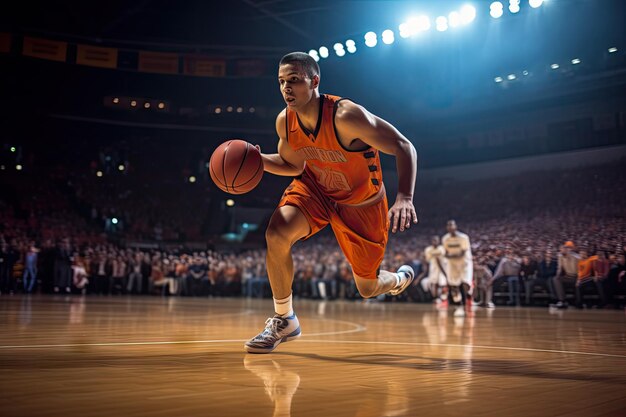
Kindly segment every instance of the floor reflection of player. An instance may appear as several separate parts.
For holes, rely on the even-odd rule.
[[[284,369],[277,360],[264,356],[256,356],[248,355],[244,357],[244,366],[247,370],[252,372],[262,380],[265,386],[265,392],[274,404],[274,417],[287,417],[291,416],[291,410],[292,400],[300,384],[300,378],[297,373]]]

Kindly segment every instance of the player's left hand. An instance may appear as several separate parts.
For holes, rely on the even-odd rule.
[[[411,227],[411,223],[418,223],[417,215],[413,204],[412,199],[398,197],[393,205],[389,210],[388,215],[392,229],[392,233],[396,233],[399,228],[401,232]]]

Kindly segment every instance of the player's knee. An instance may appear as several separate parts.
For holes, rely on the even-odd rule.
[[[270,225],[267,229],[265,234],[265,238],[268,246],[276,246],[285,245],[289,244],[289,237],[284,228],[279,227]]]

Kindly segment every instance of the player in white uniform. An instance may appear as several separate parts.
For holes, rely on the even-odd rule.
[[[447,298],[447,282],[445,268],[446,259],[445,258],[445,248],[440,244],[440,240],[438,236],[433,236],[431,239],[431,245],[425,248],[424,252],[424,256],[428,266],[428,275],[427,279],[428,287],[434,299],[439,303],[442,299]],[[442,298],[439,298],[441,289]]]
[[[442,244],[445,249],[447,281],[451,291],[453,300],[456,304],[462,301],[461,291],[463,291],[468,305],[471,306],[471,297],[473,286],[473,265],[470,241],[469,237],[465,234],[458,231],[455,220],[449,220],[447,223],[447,234],[442,237]],[[455,312],[455,315],[464,315],[464,311],[462,307]]]

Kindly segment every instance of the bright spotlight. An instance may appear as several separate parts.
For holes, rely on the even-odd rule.
[[[514,74],[509,74],[507,77],[507,79],[511,81],[516,79],[516,75]]]
[[[407,38],[411,36],[411,31],[410,33],[409,25],[405,22],[406,23],[401,23],[398,28],[400,37],[405,38]]]
[[[367,32],[364,37],[366,46],[371,47],[373,47],[377,45],[377,37],[376,33],[369,31],[371,32]]]
[[[243,113],[243,107],[237,107],[236,112],[239,113]]]
[[[525,70],[521,73],[525,76],[528,76],[529,75],[529,71]]]
[[[226,109],[227,112],[230,113],[233,111],[233,107],[232,106],[228,106]]]
[[[437,31],[438,31],[442,32],[447,30],[448,28],[448,21],[446,17],[444,16],[440,16],[438,17],[437,17],[435,22]]]
[[[112,224],[118,224],[118,219],[114,217],[111,219]]]
[[[16,170],[21,171],[23,167],[21,167],[23,166],[19,164],[17,165],[16,166]]]
[[[392,44],[395,40],[394,32],[392,30],[386,29],[388,30],[383,31],[382,35],[382,39],[383,43],[388,44]]]
[[[215,113],[218,114],[220,114],[222,111],[221,107],[216,107],[215,109]]]
[[[165,104],[163,102],[159,102],[158,104],[158,108],[160,109],[164,109],[165,108]]]
[[[350,39],[345,42],[346,47],[348,52],[352,54],[356,52],[356,44],[354,40]]]
[[[152,105],[148,102],[146,102],[145,101],[144,106],[145,109],[149,109],[151,106]]]
[[[313,49],[308,52],[308,54],[312,57],[313,57],[316,62],[320,60],[320,58],[318,54],[317,50]]]
[[[615,53],[619,50],[615,47],[612,47],[608,49],[608,52],[611,53]]]
[[[430,19],[424,15],[419,15],[421,16],[413,17],[409,18],[406,23],[408,32],[410,36],[414,35],[422,31],[426,31],[430,29],[431,25]]]
[[[540,7],[543,3],[544,0],[529,0],[529,4],[532,8],[536,8]]]
[[[555,63],[551,65],[551,69],[555,70],[559,68],[560,68],[559,64],[558,64]]]
[[[512,13],[518,13],[520,10],[520,0],[509,0],[509,11]]]
[[[341,57],[345,56],[346,51],[345,53],[344,45],[341,43],[335,43],[333,47],[337,56]]]
[[[496,1],[490,4],[490,14],[494,19],[500,18],[503,14],[503,5],[500,1]]]
[[[577,58],[573,59],[572,59],[571,63],[574,65],[580,64],[581,62],[581,60]]]
[[[114,97],[112,100],[112,101],[114,104],[118,104],[119,102],[120,101],[118,97]]]
[[[323,46],[319,48],[319,54],[321,58],[328,58],[329,54],[329,51],[327,47]]]
[[[16,147],[13,147],[13,145],[10,149],[11,152],[14,153],[16,152]]]
[[[499,77],[495,77],[494,80],[497,83],[501,83],[503,80],[503,78],[498,76]]]
[[[123,164],[119,164],[121,165],[118,165],[118,169],[119,171],[123,171],[125,170],[125,166]]]
[[[101,171],[97,171],[96,174],[97,177],[101,177],[103,176],[103,172]]]
[[[453,28],[458,26],[460,25],[462,21],[462,17],[460,13],[456,11],[453,11],[449,14],[448,18],[449,26]]]
[[[135,100],[131,100],[130,102],[130,106],[132,107],[136,107],[137,105],[137,101]]]
[[[230,199],[227,199],[226,202],[226,206],[231,207],[235,205],[235,204],[234,200]]]
[[[469,5],[465,5],[460,9],[461,20],[463,24],[468,24],[472,22],[475,18],[476,16],[476,10],[473,6]]]
[[[195,183],[196,181],[196,177],[194,176],[190,176],[188,179],[189,182],[191,183]]]
[[[345,56],[346,52],[344,49],[337,49],[339,50],[335,50],[335,52],[338,57],[342,57]]]

